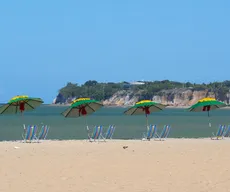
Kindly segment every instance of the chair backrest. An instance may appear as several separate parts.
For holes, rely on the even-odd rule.
[[[113,133],[114,135],[115,127],[114,125],[110,125],[106,133],[105,138],[106,139],[112,139]]]
[[[217,131],[216,136],[218,137],[222,137],[224,133],[226,126],[224,125],[220,125],[218,130]]]
[[[224,132],[224,137],[229,137],[230,135],[230,125],[228,125],[228,127],[225,133]]]
[[[49,128],[47,125],[43,125],[41,129],[40,133],[38,137],[39,140],[43,140],[46,139],[49,129]]]
[[[93,134],[92,139],[97,139],[101,136],[102,132],[102,128],[104,127],[101,126],[95,126]]]
[[[151,125],[148,127],[147,134],[147,139],[151,139],[156,133],[157,129],[156,125]]]
[[[165,125],[161,134],[160,138],[167,138],[169,134],[171,127],[170,125]]]
[[[37,128],[37,126],[33,126],[29,125],[26,130],[25,140],[33,140],[36,134]]]

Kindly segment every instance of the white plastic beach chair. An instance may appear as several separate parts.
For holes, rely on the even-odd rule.
[[[35,125],[28,125],[27,127],[24,125],[23,124],[24,128],[24,132],[22,133],[22,137],[24,141],[24,142],[29,143],[30,143],[34,140],[36,139],[37,126]]]
[[[226,127],[225,125],[220,125],[216,133],[216,134],[212,132],[212,136],[213,135],[211,138],[212,140],[216,140],[223,139],[224,135],[224,134]]]
[[[101,139],[105,140],[102,134],[103,130],[103,126],[95,126],[93,131],[92,135],[88,134],[89,141],[92,141],[90,142],[98,140],[99,141]]]
[[[43,125],[41,128],[41,129],[37,137],[37,140],[45,140],[48,134],[50,127],[46,125]]]
[[[157,132],[157,126],[155,125],[149,125],[147,128],[147,132],[145,133],[143,133],[142,141],[146,141],[146,140],[150,141],[150,139],[154,138]]]
[[[103,134],[104,139],[112,139],[112,137],[115,131],[115,127],[116,129],[115,125],[110,125],[105,134],[104,136]]]
[[[159,135],[156,133],[157,136],[160,141],[163,140],[165,140],[168,136],[170,132],[171,128],[171,126],[169,125],[165,125],[160,135]]]
[[[230,125],[228,125],[228,127],[224,133],[224,137],[230,137]]]

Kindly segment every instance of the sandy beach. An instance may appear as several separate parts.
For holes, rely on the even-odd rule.
[[[169,139],[165,141],[159,141],[115,140],[91,143],[87,141],[46,141],[39,143],[0,142],[0,179],[1,183],[0,188],[0,192],[38,192],[36,191],[49,192],[90,191],[99,192],[103,191],[110,192],[120,191],[129,192],[171,191],[184,192],[191,192],[206,191],[210,192],[219,191],[230,191],[230,156],[229,152],[230,140],[212,140],[208,139]],[[129,146],[125,150],[123,146]]]

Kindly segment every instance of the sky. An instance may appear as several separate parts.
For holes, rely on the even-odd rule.
[[[33,97],[40,97],[47,103],[51,103],[57,94],[59,89],[65,86],[67,82],[77,83],[81,84],[88,80],[96,80],[100,82],[112,82],[145,80],[150,81],[167,79],[175,81],[199,83],[206,83],[217,81],[230,80],[230,1],[202,0],[163,0],[159,1],[153,0],[69,0],[65,1],[51,0],[27,1],[8,0],[0,2],[0,103],[7,102],[12,96],[24,94]]]

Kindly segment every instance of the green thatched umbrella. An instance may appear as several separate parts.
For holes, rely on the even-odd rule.
[[[189,109],[188,107],[188,111],[195,112],[201,112],[205,111],[208,112],[208,117],[209,115],[209,111],[212,110],[228,106],[224,103],[216,100],[217,99],[211,98],[206,98],[199,100],[196,104],[192,105]]]
[[[20,95],[22,96],[16,96],[11,99],[8,103],[0,107],[0,114],[10,114],[23,113],[25,111],[33,110],[44,102],[43,101],[41,98],[35,98],[29,97],[25,95]]]
[[[148,116],[150,113],[160,111],[162,110],[167,106],[165,105],[151,101],[152,100],[143,100],[136,103],[136,104],[124,112],[125,114],[130,115],[146,115],[146,123],[148,127]]]
[[[95,112],[95,111],[99,109],[104,105],[99,102],[100,101],[93,100],[89,98],[81,98],[74,100],[69,108],[62,113],[65,117],[76,117],[85,116]]]
[[[69,108],[62,113],[65,117],[77,117],[86,116],[93,113],[97,110],[101,108],[104,105],[99,102],[100,101],[93,100],[89,98],[81,98],[74,100]],[[87,123],[87,119],[85,118],[87,131],[88,133],[88,137],[90,140],[90,131]]]
[[[224,103],[216,100],[217,99],[211,98],[206,98],[199,100],[199,101],[187,109],[188,111],[193,112],[206,112],[208,113],[208,117],[210,116],[209,112],[210,110],[214,110],[220,108],[228,106]],[[209,120],[209,127],[211,127],[210,118]]]

